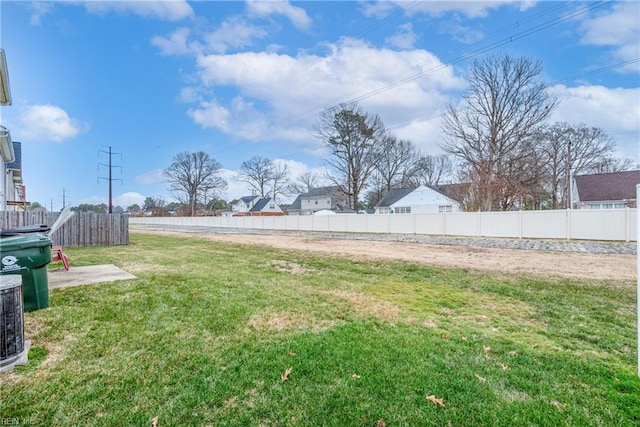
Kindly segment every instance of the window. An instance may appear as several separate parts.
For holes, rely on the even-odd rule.
[[[401,214],[405,213],[406,214],[411,213],[411,207],[396,207],[395,209],[395,213]]]
[[[452,205],[440,205],[438,208],[440,213],[447,212],[452,212]]]
[[[589,206],[590,209],[621,209],[625,208],[625,204],[623,203],[590,203]]]

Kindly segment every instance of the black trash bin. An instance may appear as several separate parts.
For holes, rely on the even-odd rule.
[[[48,281],[46,267],[51,261],[51,250],[52,240],[42,231],[48,231],[48,226],[29,226],[19,228],[7,229],[0,231],[0,275],[17,274],[22,275],[22,286],[24,305],[24,312],[33,311],[49,307],[49,300]]]

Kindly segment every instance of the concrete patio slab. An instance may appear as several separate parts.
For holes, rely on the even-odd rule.
[[[121,280],[135,279],[135,276],[111,264],[103,265],[72,267],[68,270],[61,269],[57,270],[48,269],[48,285],[49,289],[68,287],[116,281]]]

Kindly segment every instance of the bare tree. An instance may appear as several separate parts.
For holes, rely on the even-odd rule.
[[[453,164],[448,155],[428,155],[422,156],[415,162],[407,181],[413,186],[425,185],[431,187],[436,187],[442,184],[443,180],[451,175],[453,171]]]
[[[317,187],[320,181],[320,177],[315,173],[307,171],[298,176],[298,178],[294,181],[289,183],[288,189],[288,193],[293,195],[306,193],[312,189]]]
[[[624,159],[613,155],[607,156],[600,161],[595,163],[590,169],[592,173],[612,173],[633,170],[635,166],[633,160],[629,158]]]
[[[289,183],[289,169],[287,165],[283,163],[277,163],[267,158],[258,156],[252,156],[249,160],[242,162],[240,170],[240,180],[248,184],[250,188],[262,197],[272,197],[276,199],[278,195],[283,194]]]
[[[385,128],[379,116],[367,114],[355,103],[351,103],[328,109],[321,113],[320,117],[314,127],[315,135],[321,139],[330,152],[330,157],[326,160],[326,164],[333,173],[328,177],[343,193],[349,197],[349,208],[358,209],[360,193],[366,188],[367,182],[373,172],[381,147],[381,142],[385,135]]]
[[[375,162],[375,173],[377,180],[382,185],[380,189],[386,192],[395,187],[400,187],[408,185],[407,179],[409,175],[414,168],[419,156],[418,151],[411,141],[397,139],[394,135],[387,134],[382,140],[381,148],[378,156]]]
[[[219,175],[221,165],[214,159],[204,152],[200,151],[195,153],[183,152],[178,153],[173,159],[173,163],[168,168],[163,171],[164,180],[170,185],[171,192],[182,202],[188,205],[191,211],[191,216],[195,215],[196,206],[199,196],[206,191],[211,192],[224,189],[227,184]]]
[[[287,164],[283,163],[274,163],[273,166],[270,185],[271,187],[271,195],[275,200],[280,195],[284,194],[289,184],[289,177],[290,173]]]
[[[632,163],[631,161],[623,161],[614,157],[615,141],[599,128],[589,127],[584,124],[573,125],[566,123],[556,123],[543,129],[539,136],[542,150],[545,154],[547,167],[546,180],[547,186],[551,200],[551,207],[555,209],[568,207],[569,182],[572,174],[593,173],[600,173],[606,171],[616,171],[620,168],[629,168]]]
[[[242,163],[240,169],[240,180],[246,183],[262,197],[266,197],[270,190],[270,186],[269,184],[272,178],[274,166],[271,160],[267,158],[258,156],[254,156]]]
[[[464,93],[461,107],[457,109],[452,106],[448,107],[443,117],[443,130],[445,137],[444,150],[469,165],[473,171],[475,193],[481,210],[494,210],[509,205],[508,200],[514,199],[513,188],[522,188],[519,184],[522,167],[518,165],[526,159],[531,139],[546,121],[557,104],[557,99],[546,91],[546,87],[539,77],[542,71],[540,62],[525,58],[514,58],[506,56],[490,56],[474,62],[468,74],[469,87]]]

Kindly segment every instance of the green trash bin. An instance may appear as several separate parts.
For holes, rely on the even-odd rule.
[[[46,266],[51,262],[51,248],[52,242],[48,235],[36,232],[32,232],[33,228],[4,229],[0,234],[0,274],[4,275],[11,274],[20,274],[22,278],[24,312],[33,311],[49,307],[49,296],[47,272]]]

